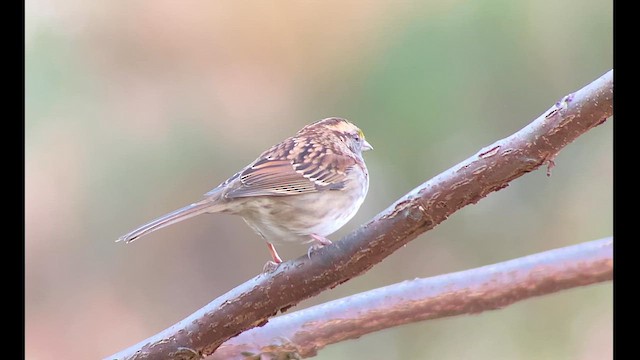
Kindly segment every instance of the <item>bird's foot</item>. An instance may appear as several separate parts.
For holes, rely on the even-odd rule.
[[[272,257],[273,261],[268,261],[263,267],[263,272],[271,272],[275,271],[282,262],[282,260],[278,254],[273,244],[267,242],[267,246],[269,250]]]
[[[271,261],[267,261],[263,267],[263,273],[271,273],[273,272],[279,267],[280,263],[278,263]]]
[[[330,245],[333,243],[327,238],[316,234],[312,234],[310,235],[314,241],[313,245],[310,246],[307,253],[308,258],[312,257],[311,256],[311,253],[325,246]]]

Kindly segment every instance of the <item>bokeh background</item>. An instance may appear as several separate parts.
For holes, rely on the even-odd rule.
[[[26,0],[26,355],[28,359],[88,359],[108,356],[171,325],[258,272],[269,257],[265,246],[238,217],[206,215],[166,229],[127,246],[113,241],[143,222],[192,202],[255,158],[260,152],[313,121],[330,116],[344,116],[361,127],[376,150],[365,154],[371,177],[370,194],[356,217],[331,238],[337,239],[382,210],[417,185],[475,153],[479,149],[522,128],[567,93],[579,89],[612,68],[612,2],[595,0],[367,1],[118,1]],[[509,187],[463,209],[362,276],[298,305],[293,310],[408,279],[457,271],[608,236],[612,233],[612,122],[608,121],[578,139],[559,154],[551,178],[542,169],[516,180]],[[325,348],[317,359],[603,359],[612,358],[612,283],[605,283],[524,301],[499,311],[419,323],[383,331]],[[306,245],[279,246],[280,254],[287,260],[306,253]]]

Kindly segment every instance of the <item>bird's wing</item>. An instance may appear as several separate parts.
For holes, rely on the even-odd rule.
[[[285,143],[266,152],[253,163],[230,179],[231,189],[226,194],[226,198],[232,198],[256,196],[284,196],[310,193],[327,190],[338,190],[343,188],[349,171],[356,164],[356,160],[348,156],[344,156],[333,153],[311,153],[307,151],[296,151],[293,145]]]

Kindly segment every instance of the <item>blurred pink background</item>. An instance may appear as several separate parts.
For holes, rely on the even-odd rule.
[[[238,217],[205,215],[161,231],[125,247],[113,241],[138,225],[196,200],[275,143],[293,134],[305,124],[330,116],[344,116],[361,127],[376,150],[365,154],[371,177],[370,194],[356,217],[331,238],[336,240],[387,207],[399,196],[491,143],[522,128],[567,93],[577,90],[612,68],[612,3],[592,0],[550,1],[335,1],[222,2],[26,0],[26,358],[31,359],[85,359],[106,357],[164,329],[258,272],[269,257],[265,245]],[[551,178],[542,169],[516,180],[507,188],[459,212],[360,277],[302,303],[290,311],[400,281],[466,269],[612,235],[612,120],[584,135],[559,154]],[[322,349],[318,359],[612,359],[612,284],[606,283],[528,300],[495,312],[430,321],[391,329]],[[280,256],[288,260],[306,253],[306,245],[279,246]]]

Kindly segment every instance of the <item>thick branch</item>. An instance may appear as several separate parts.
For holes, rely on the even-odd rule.
[[[258,358],[298,358],[289,354],[305,357],[315,356],[318,350],[329,344],[360,337],[366,334],[395,326],[431,319],[464,314],[476,314],[483,311],[498,309],[522,300],[571,288],[611,280],[613,276],[613,237],[557,249],[483,267],[434,277],[403,282],[332,301],[272,319],[264,327],[251,329],[224,343],[207,360],[246,359],[248,354]]]
[[[364,225],[334,244],[320,249],[309,259],[305,256],[283,263],[273,273],[261,274],[214,300],[185,319],[157,334],[107,359],[188,359],[210,354],[225,341],[253,327],[264,325],[270,317],[326,289],[334,287],[364,272],[419,235],[440,223],[460,208],[478,201],[490,193],[505,187],[513,180],[545,164],[551,164],[559,151],[586,131],[602,123],[613,114],[613,69],[604,75],[575,93],[566,96],[526,127],[511,136],[486,147],[469,158],[416,188]]]

